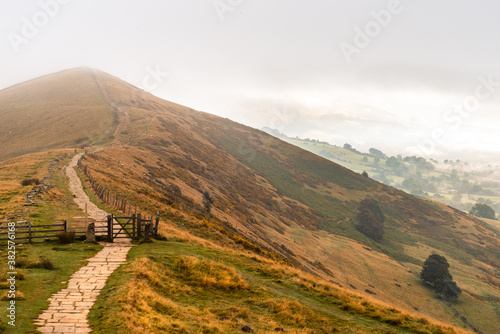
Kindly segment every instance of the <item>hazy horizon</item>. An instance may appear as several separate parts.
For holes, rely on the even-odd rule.
[[[495,111],[500,99],[499,47],[495,39],[500,23],[495,16],[500,7],[495,1],[483,1],[480,5],[466,1],[359,1],[355,3],[335,1],[227,1],[110,1],[42,0],[6,4],[2,12],[1,67],[0,89],[47,74],[75,67],[87,66],[107,72],[162,98],[259,128],[266,126],[280,130],[290,136],[319,139],[338,145],[349,143],[364,152],[373,146],[387,153],[472,161],[500,162],[500,115]]]

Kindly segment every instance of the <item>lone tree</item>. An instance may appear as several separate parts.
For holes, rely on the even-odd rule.
[[[385,222],[385,216],[379,205],[378,201],[374,200],[376,199],[367,198],[360,202],[359,207],[358,205],[358,210],[367,209],[371,211],[375,216],[378,221],[382,224]]]
[[[369,178],[369,176],[367,172],[365,171],[362,172],[362,176],[363,176],[367,178]]]
[[[420,276],[424,283],[431,287],[431,289],[447,300],[456,300],[461,293],[461,290],[453,279],[449,271],[449,264],[446,258],[437,254],[431,254],[425,262]]]
[[[211,212],[211,208],[214,201],[213,200],[213,199],[208,191],[205,191],[203,194],[203,205],[207,213],[209,213]]]
[[[439,287],[437,291],[445,300],[450,301],[456,301],[456,300],[460,295],[462,291],[455,281],[447,281],[442,283]]]
[[[486,204],[484,204],[476,203],[472,208],[469,213],[474,216],[483,218],[494,219],[496,218],[496,211]]]
[[[359,212],[357,216],[357,219],[359,223],[357,227],[358,230],[370,238],[377,241],[381,240],[384,234],[384,228],[383,224],[385,220],[385,216],[376,200],[367,198],[361,201],[358,207]]]

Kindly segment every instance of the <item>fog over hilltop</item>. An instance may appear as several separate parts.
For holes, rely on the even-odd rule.
[[[32,0],[4,4],[0,16],[3,37],[0,41],[1,72],[0,89],[46,74],[73,67],[88,66],[113,74],[162,98],[225,117],[259,128],[266,126],[281,129],[293,136],[312,137],[338,144],[348,142],[362,149],[377,147],[391,153],[486,162],[500,160],[500,117],[497,111],[500,93],[500,48],[497,42],[499,3],[491,0],[478,3],[463,0],[423,1],[319,1],[312,3],[298,0],[212,1],[95,1]]]

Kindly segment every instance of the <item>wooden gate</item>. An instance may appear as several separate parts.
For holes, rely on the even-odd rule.
[[[158,232],[158,227],[160,216],[158,215],[155,222],[153,217],[146,219],[141,216],[141,214],[120,217],[112,215],[107,215],[107,238],[109,242],[113,242],[114,239],[121,238],[127,238],[135,240],[145,237],[156,236]]]
[[[134,239],[136,238],[135,227],[135,220],[136,220],[135,216],[129,217],[119,217],[111,215],[111,226],[107,226],[110,231],[112,236],[112,240],[119,238],[127,238]]]

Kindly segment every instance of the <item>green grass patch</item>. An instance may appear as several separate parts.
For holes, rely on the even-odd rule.
[[[49,305],[48,298],[54,293],[67,286],[66,282],[74,272],[86,264],[85,260],[94,256],[103,246],[78,242],[70,245],[61,245],[55,242],[40,242],[40,243],[17,245],[16,250],[16,261],[19,266],[18,270],[17,291],[24,295],[24,299],[16,302],[16,327],[7,325],[7,307],[8,301],[0,300],[0,327],[8,328],[8,333],[17,333],[22,334],[34,332],[36,328],[32,323]],[[7,272],[6,246],[2,245],[0,259],[1,273]],[[1,274],[2,283],[7,279]],[[4,293],[5,289],[0,289],[0,294]],[[19,279],[21,272],[24,279]]]
[[[357,230],[355,227],[356,222],[349,222],[336,223],[326,222],[321,223],[318,227],[321,229],[336,235],[341,235],[361,242],[366,245],[387,255],[398,261],[412,263],[418,265],[422,265],[422,261],[405,254],[404,247],[403,245],[412,245],[420,238],[414,237],[409,233],[405,233],[394,228],[385,228],[384,236],[381,241],[377,242],[369,238]]]
[[[341,219],[345,217],[341,213],[352,211],[347,204],[339,200],[332,196],[324,195],[320,195],[313,190],[304,188],[302,184],[308,184],[314,188],[316,181],[314,177],[319,177],[319,180],[337,183],[350,188],[362,188],[362,184],[357,182],[347,184],[340,180],[348,180],[348,178],[339,175],[337,170],[331,168],[332,164],[322,159],[322,168],[318,172],[314,172],[313,165],[319,161],[315,160],[311,161],[299,157],[291,162],[304,169],[296,169],[300,172],[306,174],[306,176],[291,174],[290,169],[269,154],[258,151],[253,159],[246,159],[242,152],[238,148],[237,143],[230,143],[220,138],[221,144],[238,158],[243,163],[257,172],[262,174],[269,182],[286,196],[299,201],[328,217],[336,219]],[[345,170],[349,174],[353,174],[349,171]]]

